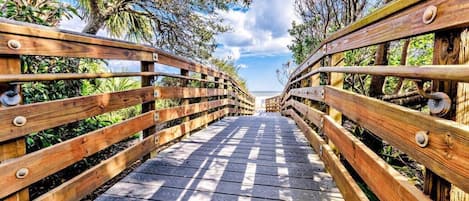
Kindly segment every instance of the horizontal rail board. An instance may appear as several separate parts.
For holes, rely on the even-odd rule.
[[[67,167],[79,161],[124,139],[133,135],[142,130],[154,125],[153,116],[155,112],[149,112],[111,126],[103,128],[58,144],[8,161],[0,164],[0,186],[4,186],[0,190],[0,198],[4,197],[33,183],[41,179]],[[19,179],[15,176],[17,171],[22,168],[26,168],[30,171],[26,178]]]
[[[96,45],[112,47],[128,49],[144,51],[153,51],[156,49],[149,46],[127,42],[128,41],[121,41],[113,39],[98,37],[100,36],[91,35],[75,32],[64,30],[60,30],[55,28],[43,26],[27,23],[9,20],[2,18],[0,21],[0,27],[2,27],[0,33],[8,33],[18,35],[41,38],[60,40],[72,42],[78,42],[92,45]]]
[[[157,87],[156,86],[155,91],[157,94],[157,98],[167,99],[174,98],[194,98],[203,97],[216,96],[220,96],[227,95],[227,90],[225,89],[209,88],[199,88],[177,87]]]
[[[290,100],[289,104],[304,116],[304,118],[308,120],[318,127],[321,127],[321,123],[322,119],[325,114],[322,112],[314,108],[308,106],[303,103],[299,102],[295,100]]]
[[[339,111],[349,118],[372,132],[415,159],[439,175],[469,193],[469,184],[466,179],[469,178],[469,150],[469,126],[456,123],[452,121],[430,116],[417,111],[343,90],[330,87],[325,87],[325,103]],[[429,143],[427,147],[423,148],[419,147],[415,141],[415,134],[420,131],[428,131]]]
[[[365,182],[378,197],[379,199],[384,201],[386,200],[390,201],[401,200],[411,201],[412,200],[418,201],[431,200],[427,196],[408,181],[409,179],[398,172],[377,155],[364,144],[344,128],[338,124],[330,117],[326,115],[324,118],[324,126],[323,130],[328,137],[334,144],[345,158]],[[383,185],[383,181],[386,181],[387,185]]]
[[[221,85],[225,85],[225,83],[216,81],[212,81],[203,79],[184,76],[177,74],[166,73],[158,72],[124,72],[122,73],[57,73],[35,74],[18,74],[14,75],[10,74],[0,74],[0,83],[21,82],[49,81],[68,80],[90,79],[103,78],[131,77],[150,76],[159,76],[176,78],[203,82],[216,83]]]
[[[107,59],[137,60],[138,61],[153,61],[153,52],[118,48],[114,47],[85,44],[80,42],[72,42],[59,40],[40,38],[33,38],[25,36],[0,33],[0,44],[7,44],[9,40],[18,40],[21,44],[21,48],[17,49],[11,49],[6,45],[0,45],[0,53],[3,54],[24,55],[45,56],[54,56],[65,57],[84,58]]]
[[[337,186],[345,199],[345,200],[362,201],[367,201],[368,199],[364,192],[360,188],[354,180],[350,174],[337,157],[332,150],[320,136],[305,123],[297,113],[292,110],[288,110],[287,112],[297,124],[300,129],[308,140],[312,146],[319,155],[336,182]]]
[[[158,115],[158,121],[156,122],[163,122],[172,120],[198,113],[219,107],[227,105],[231,102],[227,99],[223,99],[221,100],[217,100],[205,102],[197,103],[175,107],[158,110],[156,111]]]
[[[469,12],[469,3],[465,0],[429,0],[427,1],[420,1],[416,4],[410,7],[402,7],[400,11],[387,18],[380,20],[347,34],[341,36],[331,41],[326,43],[316,51],[301,65],[295,70],[291,77],[296,77],[310,66],[316,63],[325,56],[331,54],[353,49],[375,45],[381,43],[428,33],[440,30],[463,27],[469,25],[469,15],[459,15],[455,16],[454,13],[465,13]],[[432,5],[438,8],[438,13],[434,21],[430,24],[426,24],[422,22],[422,17],[427,7]]]
[[[47,102],[30,104],[7,108],[0,109],[0,142],[19,137],[35,132],[58,126],[101,114],[135,105],[155,100],[153,95],[154,87],[151,86],[138,89],[125,91],[65,99]],[[27,122],[24,126],[20,127],[15,126],[12,122],[14,117],[22,116],[26,118]]]
[[[151,135],[137,144],[130,147],[79,175],[64,183],[58,187],[35,199],[37,201],[57,201],[55,200],[68,201],[79,200],[92,192],[96,189],[104,184],[108,181],[116,176],[142,157],[154,150],[158,147],[155,141],[155,135]]]
[[[314,86],[316,87],[311,87],[299,88],[293,89],[289,91],[289,95],[308,99],[318,101],[323,101],[323,97],[324,87],[322,86]]]
[[[227,109],[223,109],[191,120],[183,123],[182,124],[171,127],[158,132],[157,134],[159,139],[158,142],[159,145],[163,145],[168,143],[180,137],[189,132],[209,123],[218,118],[220,118],[229,113]]]

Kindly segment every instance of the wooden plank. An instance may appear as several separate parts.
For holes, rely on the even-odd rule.
[[[67,167],[112,145],[120,141],[137,133],[142,130],[154,125],[153,116],[153,111],[138,116],[114,125],[103,128],[55,145],[14,159],[8,161],[4,163],[0,164],[0,186],[4,186],[0,190],[0,198],[28,186],[41,179]],[[28,168],[29,174],[23,179],[16,178],[16,171],[22,168]]]
[[[330,73],[328,77],[330,86],[335,88],[342,89],[344,84],[344,79],[345,77],[343,73]],[[330,63],[331,66],[343,66],[344,64],[344,53],[336,53],[331,56]],[[328,115],[341,125],[342,122],[342,114],[333,107],[329,107],[328,110]],[[334,150],[334,146],[330,146],[333,148]]]
[[[35,200],[39,201],[52,200],[50,201],[61,200],[65,201],[68,200],[78,200],[91,193],[97,188],[117,175],[145,155],[157,148],[155,141],[156,135],[152,135],[137,144],[132,146],[112,157],[104,161],[90,169],[68,181],[58,187],[39,197]]]
[[[377,18],[371,23],[363,23],[367,26],[353,28],[353,33],[345,29],[344,33],[338,32],[338,35],[326,40],[319,48],[294,71],[292,78],[304,71],[305,69],[318,61],[326,55],[363,47],[374,45],[381,43],[424,34],[438,30],[463,27],[469,25],[469,16],[463,15],[458,15],[455,17],[454,13],[467,13],[469,10],[469,3],[464,0],[451,0],[453,1],[442,0],[416,1],[418,0],[406,1],[395,1],[386,15],[382,15],[383,19]],[[435,5],[438,9],[438,14],[434,21],[430,24],[423,24],[422,19],[423,13],[429,5]],[[372,15],[380,16],[380,12]]]
[[[142,76],[141,79],[141,87],[149,87],[153,85],[157,78],[153,76]],[[149,72],[151,73],[155,71],[155,66],[154,62],[150,62],[142,61],[141,64],[141,72]],[[150,101],[152,102],[146,102],[141,105],[142,109],[141,108],[141,113],[144,113],[155,110],[155,101]],[[142,133],[141,139],[145,138],[151,135],[156,132],[156,128],[157,127],[153,126],[152,127],[144,129]],[[156,153],[151,153],[143,157],[143,160],[146,160],[154,156],[156,156]]]
[[[12,139],[2,142],[0,139],[0,165],[4,163],[8,160],[16,158],[26,154],[26,145],[25,138],[21,137]],[[19,55],[14,55],[10,56],[0,56],[0,67],[1,65],[0,72],[2,74],[9,74],[16,75],[21,74],[21,61]],[[3,196],[0,196],[0,199],[4,198],[5,201],[13,201],[20,200],[24,201],[29,200],[29,190],[25,189],[21,190],[18,192],[10,192],[11,195],[7,197]],[[0,83],[0,93],[7,91],[9,87],[6,83]]]
[[[154,100],[153,93],[153,87],[145,87],[139,89],[95,95],[58,100],[54,101],[17,106],[12,108],[8,108],[0,109],[0,141],[21,137],[30,133],[39,131],[79,120],[112,111],[147,102]],[[11,122],[16,116],[24,116],[27,120],[26,126],[21,127],[14,126]]]
[[[210,76],[223,78],[226,79],[231,79],[229,76],[220,71],[217,71],[213,69],[211,69],[196,63],[185,59],[180,57],[175,56],[168,53],[169,54],[163,54],[159,53],[158,62],[158,63],[162,64],[179,68],[184,70],[189,71],[206,74]]]
[[[157,110],[158,116],[158,122],[163,122],[172,120],[186,116],[209,110],[212,109],[230,104],[230,100],[229,102],[228,99],[220,99],[222,100],[217,100],[205,102],[191,104],[189,105],[182,105],[182,106],[163,109]]]
[[[398,200],[414,200],[419,201],[430,200],[426,195],[409,182],[409,178],[403,176],[397,171],[389,165],[364,144],[339,124],[336,120],[329,116],[325,116],[324,125],[324,132],[328,137],[336,146],[340,152],[351,165],[379,199],[384,201],[387,200],[391,201]],[[383,185],[383,181],[386,181],[386,185]]]
[[[47,81],[67,80],[90,79],[103,78],[126,77],[154,76],[160,76],[191,80],[203,82],[208,83],[214,83],[219,85],[223,85],[224,83],[216,81],[205,80],[197,78],[182,76],[177,74],[158,72],[119,72],[115,73],[55,73],[33,74],[24,74],[16,75],[4,74],[0,74],[0,83],[19,82]]]
[[[159,139],[158,140],[159,145],[163,145],[168,143],[182,136],[191,131],[204,125],[205,122],[211,122],[216,119],[222,117],[227,114],[228,114],[228,110],[227,109],[223,109],[216,112],[211,113],[205,116],[202,116],[191,120],[175,126],[162,130],[157,133]]]
[[[303,115],[305,119],[311,122],[315,125],[320,128],[322,127],[321,123],[322,119],[325,114],[322,112],[314,108],[312,108],[303,103],[300,102],[295,100],[290,100],[290,105],[294,108],[301,114]]]
[[[456,122],[467,125],[469,125],[469,83],[458,83],[457,89],[456,108]],[[459,59],[458,64],[469,64],[469,30],[466,29],[461,32],[460,37]],[[456,186],[452,185],[450,197],[451,201],[469,201],[469,192],[465,192],[460,189]]]
[[[297,88],[296,88],[289,91],[290,96],[294,96],[308,99],[318,101],[323,101],[322,92],[324,89],[324,87],[322,86],[317,86],[313,87]]]
[[[67,30],[60,30],[56,28],[44,26],[28,23],[10,20],[2,18],[0,21],[0,27],[2,27],[0,33],[8,33],[18,35],[41,38],[54,39],[72,42],[79,42],[93,45],[97,45],[129,49],[147,51],[151,51],[155,50],[155,48],[148,46],[133,43],[126,41],[121,41],[113,39],[99,37],[99,36],[92,35],[69,31]]]
[[[451,80],[456,81],[469,82],[469,77],[468,79],[469,71],[469,65],[426,65],[422,66],[357,66],[335,67],[323,67],[319,69],[319,72],[337,72],[357,74],[363,74],[400,77],[415,79],[423,79],[446,80]]]
[[[466,182],[469,175],[469,157],[466,153],[469,153],[469,126],[458,124],[452,121],[442,119],[430,116],[417,111],[346,91],[329,87],[325,87],[325,102],[343,113],[348,118],[356,122],[410,156],[447,180],[465,190],[469,190],[469,183]],[[428,131],[430,143],[427,147],[423,148],[419,147],[415,142],[415,134],[419,131]]]
[[[327,44],[327,53],[329,54],[372,45],[414,36],[423,34],[439,30],[469,26],[469,15],[463,15],[461,14],[469,12],[469,3],[465,0],[430,0],[428,1],[422,1],[416,5],[403,10],[390,17],[381,20],[376,23],[356,31],[333,41]],[[422,17],[427,7],[432,5],[438,8],[437,15],[433,22],[429,24],[422,23]],[[462,15],[453,15],[458,13]]]
[[[364,201],[369,200],[365,194],[354,180],[347,170],[333,152],[332,150],[322,138],[304,122],[298,114],[292,110],[289,110],[288,113],[293,118],[312,146],[319,155],[336,182],[337,186],[345,199],[346,200],[360,200]]]
[[[165,99],[176,98],[196,98],[200,97],[217,96],[222,96],[227,94],[227,92],[225,89],[207,88],[197,88],[175,87],[156,87],[154,92],[157,92],[157,98]]]
[[[74,42],[59,40],[39,38],[34,38],[18,35],[0,33],[0,44],[7,44],[9,40],[18,40],[21,44],[21,49],[10,49],[7,45],[0,46],[0,53],[3,54],[26,55],[49,56],[71,57],[80,58],[110,59],[136,60],[143,61],[153,61],[153,53],[148,51],[144,51],[127,49],[86,44],[79,42]]]

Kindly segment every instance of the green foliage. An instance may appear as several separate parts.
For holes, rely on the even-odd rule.
[[[112,37],[121,38],[136,42],[147,43],[182,56],[192,58],[199,61],[209,59],[216,47],[215,35],[229,30],[229,27],[224,25],[216,9],[226,10],[233,6],[248,6],[251,0],[231,0],[219,1],[215,0],[201,1],[186,0],[174,1],[161,1],[143,0],[127,1],[105,0],[78,0],[78,5],[83,17],[88,23],[83,32],[92,34],[96,34],[100,29],[105,28]]]
[[[18,21],[28,22],[48,26],[56,26],[63,17],[70,19],[72,15],[77,13],[76,9],[69,5],[63,3],[57,0],[49,0],[45,1],[37,0],[26,0],[20,1],[4,0],[0,0],[0,17],[17,20]]]
[[[247,91],[247,86],[246,81],[244,78],[240,77],[239,73],[240,67],[235,65],[233,60],[229,59],[224,59],[212,58],[210,61],[210,63],[216,67],[217,69],[226,73],[233,78],[239,83],[240,87]]]

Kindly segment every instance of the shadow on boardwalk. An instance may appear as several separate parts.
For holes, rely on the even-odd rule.
[[[324,172],[324,165],[310,147],[303,135],[292,121],[277,114],[267,113],[262,113],[255,116],[233,117],[227,117],[198,132],[163,151],[154,159],[148,160],[133,172],[120,181],[97,199],[102,201],[109,200],[343,200],[330,175]]]

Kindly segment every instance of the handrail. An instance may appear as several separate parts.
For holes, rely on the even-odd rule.
[[[338,167],[342,166],[321,152],[333,148],[347,161],[372,192],[381,200],[424,200],[435,199],[440,200],[452,185],[456,186],[465,192],[469,192],[468,178],[469,144],[469,126],[463,124],[453,116],[446,120],[436,116],[462,112],[467,116],[468,110],[462,107],[467,104],[467,83],[461,88],[454,88],[456,82],[469,82],[469,65],[467,65],[467,43],[459,43],[458,37],[462,37],[462,28],[469,28],[469,2],[462,0],[396,0],[366,17],[340,30],[323,41],[318,48],[293,71],[278,101],[281,113],[292,118],[299,126],[327,166]],[[413,66],[391,66],[387,65],[377,66],[345,66],[343,52],[435,32],[435,40],[433,65]],[[417,81],[419,90],[412,96],[417,96],[423,100],[430,99],[428,105],[432,115],[411,109],[377,98],[370,97],[343,90],[345,74],[362,74],[374,76],[390,76]],[[439,177],[426,176],[424,192],[407,182],[408,178],[404,176],[383,160],[342,125],[342,115],[348,120],[372,133],[409,156],[424,166],[428,175],[434,174]],[[362,191],[350,187],[355,185],[355,179],[343,179],[344,172],[338,175],[332,175],[342,193],[346,194],[351,191],[359,195]],[[429,96],[422,86],[424,81],[431,81],[436,87],[440,83],[446,91],[438,93],[438,87],[427,89],[436,92]],[[438,190],[431,183],[440,182],[445,185]],[[345,199],[367,200],[345,194]],[[319,84],[319,80],[324,81],[326,86]],[[435,198],[437,190],[440,197]]]
[[[4,104],[0,109],[0,149],[9,151],[0,153],[0,199],[8,199],[14,197],[28,198],[27,188],[37,182],[138,133],[142,133],[142,140],[60,185],[37,198],[37,200],[79,200],[142,158],[149,158],[151,153],[169,143],[175,142],[191,132],[227,115],[251,115],[254,111],[254,97],[240,86],[236,80],[225,73],[194,62],[185,58],[148,46],[66,31],[40,26],[0,19],[0,102]],[[20,86],[26,82],[37,82],[90,79],[115,78],[121,77],[141,77],[141,88],[69,98],[51,101],[19,105],[21,98]],[[140,61],[141,72],[101,73],[65,73],[21,74],[20,56],[52,56],[72,58],[114,59]],[[25,138],[33,133],[130,107],[141,105],[142,114],[130,118],[31,153],[25,153]],[[174,107],[164,108],[155,108],[155,101],[169,99],[181,100],[181,104]],[[181,74],[156,72],[154,67],[156,63],[175,67],[181,69]],[[179,83],[169,86],[156,86],[157,77],[168,77],[180,79]],[[9,98],[19,100],[16,104],[6,105],[4,101]],[[189,87],[189,80],[201,83],[196,87]],[[200,78],[192,78],[188,72],[201,74]]]

